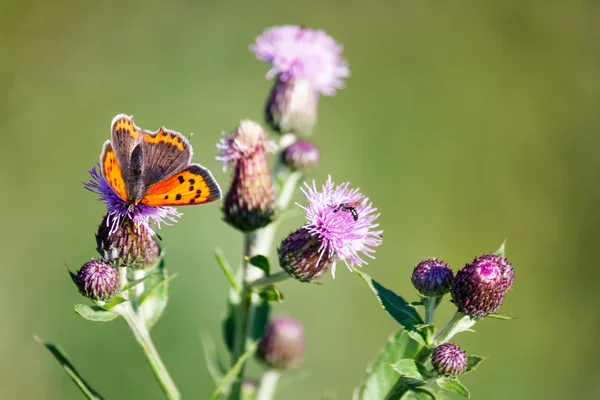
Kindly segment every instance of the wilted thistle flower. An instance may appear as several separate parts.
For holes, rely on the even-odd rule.
[[[302,140],[298,140],[293,143],[284,149],[281,156],[283,163],[291,169],[303,172],[304,173],[309,172],[317,166],[320,160],[320,152],[317,146],[310,141]]]
[[[224,220],[236,228],[244,232],[252,231],[265,226],[274,219],[276,211],[276,199],[267,162],[267,154],[275,149],[275,145],[267,139],[262,127],[258,123],[248,120],[243,120],[230,136],[222,140],[216,147],[222,152],[216,159],[223,162],[225,170],[228,165],[234,165],[234,170],[231,184],[223,205]]]
[[[83,265],[77,273],[74,279],[80,293],[85,296],[93,300],[97,300],[106,301],[110,299],[117,290],[119,285],[119,278],[117,269],[102,260],[91,260]]]
[[[466,371],[468,364],[468,359],[466,354],[462,348],[456,344],[450,343],[446,343],[439,346],[433,351],[431,359],[432,366],[438,374],[448,376],[458,376]]]
[[[249,48],[258,59],[273,64],[266,76],[270,79],[276,76],[276,81],[265,107],[266,120],[273,129],[282,133],[310,134],[316,122],[318,99],[319,94],[332,95],[343,86],[342,79],[350,75],[347,63],[341,56],[343,48],[332,38],[323,31],[292,25],[272,27],[264,31]]]
[[[299,206],[305,210],[307,222],[304,226],[284,239],[278,250],[280,265],[293,277],[301,281],[310,281],[319,277],[331,266],[334,277],[336,261],[342,260],[351,271],[353,265],[360,266],[367,263],[362,256],[373,258],[374,248],[381,244],[382,230],[374,230],[379,226],[375,221],[379,216],[372,204],[356,189],[349,189],[347,183],[336,186],[329,176],[326,183],[318,190],[315,182],[311,185],[306,184],[302,191],[309,203],[305,206]]]
[[[488,254],[479,257],[459,271],[458,271],[451,287],[452,300],[457,306],[459,311],[473,318],[482,318],[491,313],[494,313],[500,306],[507,291],[512,288],[514,281],[514,271],[511,265],[506,258],[495,254]]]
[[[84,187],[88,190],[99,195],[99,200],[104,201],[107,206],[106,224],[109,229],[109,233],[114,233],[120,226],[124,220],[130,220],[139,226],[144,225],[150,232],[154,232],[150,226],[150,220],[160,228],[161,224],[170,225],[178,219],[182,214],[178,212],[175,208],[166,206],[150,206],[139,203],[133,206],[127,202],[123,200],[115,193],[106,180],[97,170],[101,167],[99,165],[89,171],[91,177],[90,181],[84,183]]]
[[[453,273],[449,266],[444,262],[434,258],[419,263],[414,269],[411,280],[415,288],[424,296],[442,296],[449,292],[453,278]]]
[[[303,360],[305,351],[305,342],[304,329],[301,323],[295,319],[288,317],[278,317],[271,322],[268,326],[263,337],[261,338],[257,352],[258,359],[272,368],[281,369],[287,369],[295,367]]]
[[[125,218],[112,234],[108,225],[108,216],[105,216],[100,226],[96,235],[97,249],[99,253],[106,261],[111,263],[115,267],[130,267],[134,269],[144,269],[154,266],[158,260],[160,252],[159,246],[153,237],[153,232],[148,229],[147,225],[137,223]]]

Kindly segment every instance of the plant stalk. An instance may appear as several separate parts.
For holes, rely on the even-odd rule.
[[[274,369],[270,369],[263,374],[260,385],[259,390],[256,397],[256,400],[272,400],[274,397],[276,389],[281,373]]]

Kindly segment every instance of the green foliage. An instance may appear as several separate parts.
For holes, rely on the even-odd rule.
[[[268,258],[263,255],[257,255],[250,258],[247,258],[247,261],[252,265],[261,269],[265,274],[265,276],[269,276],[270,274],[270,264]]]
[[[213,380],[216,385],[223,377],[226,371],[221,363],[217,353],[215,344],[210,335],[205,332],[200,332],[200,338],[203,348],[205,361],[207,369]]]
[[[220,395],[229,393],[231,386],[237,378],[239,372],[248,358],[254,354],[258,346],[257,342],[253,342],[247,346],[247,350],[238,360],[235,364],[222,378],[218,383],[211,396],[209,400],[214,400],[218,399]]]
[[[485,358],[477,355],[468,355],[467,359],[468,359],[467,369],[465,372],[465,374],[472,371],[476,369],[479,365]]]
[[[232,288],[238,293],[240,293],[240,289],[238,284],[234,276],[234,274],[221,249],[217,248],[215,251],[215,257],[218,263],[226,277]]]
[[[427,378],[428,374],[426,369],[424,365],[418,362],[413,359],[402,359],[392,366],[401,376],[415,380],[419,380],[424,382]]]
[[[150,330],[162,316],[166,308],[168,300],[168,282],[176,277],[177,273],[167,277],[167,270],[163,268],[156,274],[152,274],[144,283],[144,290],[139,299],[139,303],[137,313],[145,322],[147,329]]]
[[[76,304],[74,306],[74,310],[77,314],[86,319],[90,321],[101,322],[108,322],[113,320],[120,316],[118,313],[105,309],[97,305],[92,305]]]
[[[453,377],[440,377],[435,381],[438,386],[444,390],[456,393],[464,397],[470,398],[470,393],[466,387],[460,383],[458,379]]]

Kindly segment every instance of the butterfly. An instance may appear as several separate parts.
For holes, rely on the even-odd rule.
[[[116,194],[131,207],[140,204],[150,206],[179,206],[211,203],[221,198],[222,194],[219,186],[209,170],[200,165],[191,162],[193,150],[189,142],[181,133],[162,128],[155,132],[144,130],[135,125],[131,116],[120,114],[113,119],[111,126],[111,139],[104,143],[100,159],[102,175]]]

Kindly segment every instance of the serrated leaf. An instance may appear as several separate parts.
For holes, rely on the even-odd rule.
[[[467,370],[466,370],[465,374],[472,371],[476,369],[481,362],[486,358],[481,356],[475,355],[469,355],[468,358]]]
[[[112,311],[106,310],[100,306],[94,305],[90,306],[82,304],[76,304],[74,307],[74,311],[82,317],[88,320],[98,322],[108,322],[113,320],[120,315]]]
[[[422,364],[417,362],[413,359],[401,359],[393,365],[394,370],[398,372],[401,375],[408,378],[418,380],[425,381],[427,377],[427,373],[426,369]]]
[[[507,239],[505,239],[500,247],[495,253],[496,254],[502,257],[506,257],[505,244],[506,246]]]
[[[44,342],[41,338],[34,336],[35,340],[49,350],[65,371],[73,381],[79,388],[86,398],[92,400],[101,400],[104,398],[90,386],[77,371],[62,348],[51,343]]]
[[[485,317],[488,318],[503,320],[513,320],[518,318],[499,314],[492,313],[494,314],[489,314]]]
[[[162,269],[159,274],[153,275],[144,282],[144,291],[139,300],[137,312],[144,322],[149,331],[155,325],[162,316],[166,308],[168,301],[168,283],[178,275],[176,273],[168,277],[166,269]]]
[[[376,295],[380,303],[390,316],[391,316],[399,323],[408,330],[415,330],[414,325],[419,325],[424,323],[417,311],[412,307],[400,296],[388,289],[384,287],[374,280],[368,275],[356,269],[354,271],[367,283],[370,288]]]
[[[121,291],[125,292],[141,283],[142,283],[155,274],[158,274],[162,271],[158,270],[139,279],[137,279],[130,281],[125,285]]]
[[[250,264],[261,269],[265,273],[265,277],[270,275],[270,264],[268,258],[263,255],[257,255],[247,259]]]
[[[215,256],[218,263],[226,277],[231,286],[236,292],[240,293],[239,286],[234,276],[234,273],[222,252],[218,247],[215,251]]]
[[[434,393],[426,389],[422,388],[415,388],[410,390],[409,390],[400,397],[400,400],[436,400],[440,398]]]
[[[424,341],[426,346],[430,346],[433,342],[433,340],[435,333],[435,328],[433,325],[429,324],[424,324],[420,325],[416,325],[415,328]]]
[[[457,378],[447,377],[441,377],[436,380],[436,384],[441,388],[447,391],[453,392],[458,394],[464,397],[470,398],[470,393],[466,387],[459,382]]]
[[[270,301],[280,303],[284,302],[283,301],[283,294],[273,285],[270,286],[265,288],[261,290],[260,295],[263,298],[268,301]]]
[[[201,343],[203,348],[205,361],[208,371],[212,378],[216,385],[223,377],[223,375],[226,371],[220,361],[217,353],[215,344],[210,335],[205,332],[201,332],[200,335]]]
[[[401,330],[389,338],[388,341],[377,358],[368,368],[360,387],[355,389],[353,399],[356,400],[377,400],[386,399],[388,394],[398,381],[398,373],[389,366],[402,359],[414,358],[420,349],[419,344],[410,338],[405,330]]]
[[[116,306],[129,300],[127,300],[127,299],[122,296],[117,295],[110,299],[110,301],[101,306],[106,310],[110,310],[112,309]]]
[[[223,377],[219,382],[213,392],[210,398],[212,400],[218,399],[221,394],[228,394],[230,390],[231,386],[236,380],[239,372],[247,359],[254,354],[257,348],[257,342],[252,342],[248,347],[245,353],[239,358],[235,364]]]

